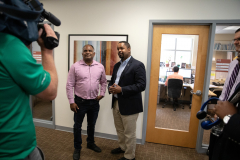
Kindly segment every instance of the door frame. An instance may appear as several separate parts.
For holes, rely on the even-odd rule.
[[[213,52],[215,35],[216,25],[224,25],[228,24],[235,25],[240,25],[240,19],[235,19],[233,20],[149,20],[149,30],[148,43],[147,58],[146,75],[147,81],[145,93],[144,106],[143,118],[142,135],[142,144],[144,144],[146,139],[147,124],[148,108],[149,98],[150,80],[151,66],[152,50],[153,28],[154,25],[209,25],[210,27],[209,33],[209,37],[207,53],[207,62],[205,68],[205,77],[203,89],[203,93],[202,104],[208,99],[208,92],[210,81],[210,75],[211,71],[212,61]],[[206,153],[208,146],[203,144],[202,143],[203,134],[203,130],[200,125],[201,121],[199,121],[197,140],[196,147],[196,151],[199,153]]]

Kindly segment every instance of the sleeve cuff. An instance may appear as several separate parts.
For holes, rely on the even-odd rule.
[[[74,100],[75,99],[69,99],[69,104],[75,103]]]
[[[102,92],[99,94],[104,97],[106,95],[104,94],[106,93]]]

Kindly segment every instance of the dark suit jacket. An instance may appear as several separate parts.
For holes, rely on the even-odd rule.
[[[143,111],[142,99],[141,92],[145,90],[146,86],[146,74],[145,67],[143,63],[131,57],[128,63],[122,73],[120,77],[118,85],[122,88],[122,93],[118,93],[118,100],[119,108],[121,115],[130,115],[138,113]],[[119,62],[114,65],[113,73],[110,81],[108,87],[112,86],[115,82],[117,76],[117,72],[119,67],[121,63]],[[112,100],[112,106],[113,108],[114,98],[115,98],[113,95]]]
[[[225,125],[223,132],[220,136],[216,138],[216,141],[214,145],[213,151],[213,155],[211,159],[212,160],[239,160],[240,158],[240,114],[238,113],[239,114],[234,114],[230,119],[227,125]]]
[[[214,143],[212,157],[210,157],[210,160],[239,160],[240,158],[240,108],[238,107],[237,106],[238,112],[238,113],[231,116],[230,120],[228,122],[224,127],[222,134],[218,137],[216,137],[216,139]],[[234,93],[233,94],[230,99],[231,100],[238,91],[239,93],[240,87],[240,83],[239,83],[236,88]],[[240,99],[238,99],[238,103],[240,104]]]

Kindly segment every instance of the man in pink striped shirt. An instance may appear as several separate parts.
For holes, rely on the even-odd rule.
[[[70,108],[74,113],[74,147],[75,149],[73,155],[73,160],[79,160],[80,156],[81,146],[82,143],[81,132],[82,123],[86,113],[87,115],[87,124],[88,122],[87,131],[88,136],[87,141],[87,148],[94,150],[96,152],[101,152],[101,149],[95,144],[94,137],[95,126],[98,115],[99,109],[99,101],[104,97],[106,89],[107,81],[105,73],[105,70],[103,65],[93,60],[94,55],[95,57],[94,46],[88,44],[83,47],[82,55],[84,59],[77,62],[72,65],[69,71],[66,88],[68,100],[69,98]],[[100,91],[100,95],[98,95],[99,91],[99,83],[101,86]],[[73,92],[73,87],[74,89],[75,98],[74,99]]]

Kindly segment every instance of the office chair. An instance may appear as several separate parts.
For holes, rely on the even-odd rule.
[[[181,93],[183,85],[183,81],[180,79],[170,79],[168,80],[167,91],[167,95],[170,99],[170,101],[164,104],[163,104],[162,108],[164,108],[166,104],[172,103],[174,111],[176,111],[176,105],[181,105],[182,107],[182,109],[184,109],[184,105],[181,104],[176,100],[181,97]]]

